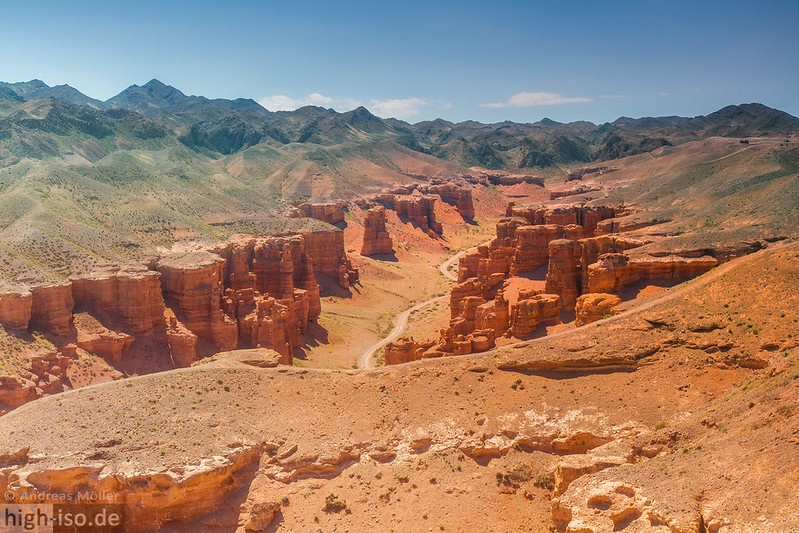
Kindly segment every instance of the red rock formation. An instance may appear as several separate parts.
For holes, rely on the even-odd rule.
[[[514,239],[516,245],[510,267],[510,274],[514,276],[522,272],[530,271],[547,263],[549,255],[549,243],[554,240],[568,238],[580,238],[582,231],[581,227],[574,225],[566,226],[548,224],[544,225],[527,225],[517,228]]]
[[[306,233],[302,234],[305,244],[305,250],[312,260],[314,272],[322,273],[337,279],[342,288],[347,288],[358,280],[358,270],[353,268],[345,252],[343,231],[338,230],[330,231]]]
[[[179,256],[173,256],[162,259],[158,264],[157,268],[161,275],[164,299],[179,320],[202,341],[209,342],[213,347],[206,352],[225,351],[235,349],[238,343],[238,327],[221,309],[223,288],[223,269],[226,261],[218,255],[205,251],[199,251]]]
[[[40,397],[40,393],[36,390],[36,383],[29,379],[14,375],[0,375],[0,403],[13,408],[21,405]]]
[[[75,307],[84,310],[101,313],[119,321],[124,329],[135,336],[151,334],[158,327],[164,325],[164,302],[161,291],[160,277],[158,273],[144,269],[109,270],[98,272],[87,277],[76,278],[72,279],[72,291]]]
[[[633,231],[639,229],[664,223],[670,220],[667,218],[661,218],[655,217],[642,219],[640,218],[633,219],[632,217],[627,216],[623,217],[612,218],[601,221],[597,224],[596,233],[598,235],[621,233]]]
[[[385,208],[381,206],[377,206],[366,211],[364,222],[364,234],[361,255],[368,256],[378,254],[390,254],[394,253],[393,244],[392,240],[386,228],[386,217]]]
[[[502,335],[507,331],[510,323],[510,314],[509,303],[504,297],[503,290],[498,290],[494,300],[485,303],[477,308],[475,319],[475,330],[488,331],[492,332],[493,339]]]
[[[72,314],[74,303],[71,283],[56,283],[36,286],[31,288],[32,299],[31,318],[30,324],[33,328],[63,336],[69,335],[72,325]]]
[[[456,336],[464,336],[472,333],[475,329],[477,311],[480,306],[486,303],[484,299],[480,296],[467,296],[460,301],[458,315],[451,320],[451,326]]]
[[[411,195],[396,196],[394,200],[394,209],[401,218],[404,217],[410,222],[426,232],[429,230],[439,235],[443,233],[443,227],[436,219],[434,208],[437,197],[432,195],[423,195],[416,192]]]
[[[600,236],[579,240],[580,248],[580,257],[579,261],[582,273],[581,275],[582,279],[581,285],[585,291],[588,286],[588,268],[591,264],[596,263],[601,255],[609,253],[621,253],[625,251],[643,246],[645,242],[634,238],[611,235],[600,235]]]
[[[458,282],[460,283],[465,281],[470,278],[477,278],[480,260],[488,256],[489,247],[485,245],[481,245],[474,251],[466,253],[460,257],[458,268]]]
[[[518,302],[511,307],[511,322],[510,329],[513,336],[520,337],[524,337],[531,334],[540,325],[546,323],[558,323],[561,306],[560,297],[553,294],[534,294],[532,295],[521,293]]]
[[[548,270],[546,280],[546,293],[559,295],[561,299],[561,304],[564,309],[573,309],[580,293],[581,279],[581,272],[578,267],[578,253],[579,243],[572,240],[558,239],[549,242],[549,255]]]
[[[574,224],[582,226],[585,235],[593,235],[598,223],[603,220],[616,216],[617,209],[610,206],[589,206],[581,204],[565,204],[561,205],[541,206],[509,206],[507,215],[524,218],[531,224],[539,225],[548,224],[567,225]]]
[[[32,303],[32,296],[30,291],[26,289],[20,289],[0,294],[0,321],[3,325],[12,329],[23,330],[28,328],[31,317]]]
[[[165,320],[167,327],[167,339],[174,365],[178,367],[189,367],[197,358],[197,353],[196,348],[198,339],[196,335],[178,321],[174,313],[171,309],[165,309]]]
[[[385,345],[385,364],[390,365],[401,364],[420,359],[422,357],[417,354],[418,346],[416,342],[411,338],[402,337]]]
[[[78,329],[77,346],[80,348],[94,355],[115,363],[120,363],[123,357],[136,338],[123,332],[117,332],[102,328],[100,331],[88,332]]]
[[[345,212],[346,202],[342,201],[332,201],[334,202],[316,203],[301,203],[296,206],[297,211],[291,214],[294,216],[312,218],[331,224],[335,224],[344,221],[345,217]]]
[[[621,304],[621,300],[618,296],[610,294],[597,294],[590,293],[580,296],[577,300],[575,308],[576,314],[575,325],[578,327],[589,323],[594,322],[614,313],[613,309],[617,306]]]
[[[618,253],[611,253],[600,256],[597,262],[588,267],[588,293],[618,293],[626,286],[637,281],[662,279],[666,280],[687,279],[706,272],[718,265],[718,260],[709,256],[690,258],[681,257],[674,255],[662,257],[651,257],[647,256],[632,258],[626,255]]]
[[[452,289],[450,297],[450,302],[451,318],[453,319],[459,316],[461,312],[461,303],[464,298],[471,297],[482,297],[484,290],[483,286],[477,278],[471,278],[454,286]]]
[[[467,220],[473,220],[475,215],[475,211],[471,189],[461,187],[452,182],[444,182],[442,183],[436,183],[426,186],[420,186],[419,189],[423,192],[438,195],[443,202],[455,206],[462,217]]]

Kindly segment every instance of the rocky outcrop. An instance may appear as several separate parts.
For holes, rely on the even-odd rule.
[[[664,223],[671,220],[667,217],[652,217],[644,218],[638,217],[626,216],[624,217],[612,218],[601,221],[597,226],[596,231],[596,235],[619,233],[627,232]]]
[[[615,295],[598,293],[600,294],[589,293],[580,296],[576,301],[575,310],[576,314],[575,325],[580,326],[597,321],[610,315],[614,314],[614,308],[621,304],[621,299]]]
[[[450,296],[450,302],[451,318],[453,319],[461,314],[461,304],[464,299],[470,297],[482,297],[484,291],[484,287],[477,278],[471,278],[463,282],[459,283],[452,288]]]
[[[97,331],[88,331],[78,330],[77,341],[77,346],[82,349],[90,353],[100,357],[110,362],[117,363],[122,362],[123,356],[134,342],[135,337],[126,333],[113,331],[106,328],[102,328]]]
[[[544,225],[527,225],[519,227],[515,233],[515,249],[510,268],[510,274],[515,276],[523,272],[529,271],[546,264],[550,255],[549,245],[552,241],[560,239],[578,239],[582,237],[583,229],[577,225],[569,225],[565,226],[550,224]]]
[[[596,263],[601,255],[609,253],[620,253],[643,246],[646,242],[638,239],[616,235],[601,235],[596,237],[587,238],[580,240],[580,256],[579,260],[581,269],[581,275],[582,279],[581,284],[584,292],[588,286],[588,267],[592,264]]]
[[[509,303],[505,298],[502,290],[498,290],[494,299],[479,306],[476,311],[475,318],[475,329],[482,331],[491,331],[494,338],[501,336],[506,332],[510,324],[510,308]]]
[[[581,273],[578,267],[578,253],[579,243],[572,240],[558,239],[549,242],[549,258],[545,292],[559,295],[561,299],[561,304],[564,309],[574,309],[576,301],[581,291]]]
[[[477,353],[486,351],[494,347],[497,339],[502,336],[524,337],[532,334],[539,325],[546,324],[560,323],[560,296],[552,294],[538,294],[533,291],[521,291],[516,303],[511,305],[500,288],[492,300],[486,301],[482,295],[483,287],[475,277],[458,285],[451,301],[452,316],[450,326],[441,330],[438,341],[417,342],[412,338],[403,338],[388,344],[386,348],[386,364],[399,364],[426,358]]]
[[[164,302],[161,291],[161,283],[159,273],[141,268],[130,268],[126,269],[111,269],[97,272],[87,277],[76,278],[72,279],[72,293],[76,308],[111,317],[126,331],[135,336],[149,334],[164,323]]]
[[[561,308],[560,297],[553,294],[533,294],[533,295],[521,293],[518,302],[511,307],[511,320],[510,329],[512,334],[517,337],[524,337],[529,335],[534,332],[537,327],[546,323],[560,323],[559,316]]]
[[[28,328],[31,317],[32,305],[32,296],[30,291],[26,289],[20,289],[0,294],[0,323],[11,329],[20,330],[24,330]]]
[[[74,356],[75,345],[71,345],[73,352],[64,349],[63,353],[55,351],[33,355],[30,359],[28,367],[17,375],[6,375],[0,376],[0,404],[10,408],[14,408],[45,395],[62,392],[67,388],[69,383],[66,372],[72,361],[67,352]],[[5,413],[1,410],[0,415]]]
[[[301,346],[308,322],[317,320],[321,310],[320,290],[314,276],[313,262],[307,250],[304,236],[287,237],[244,237],[234,239],[218,247],[217,253],[199,252],[167,258],[159,262],[158,269],[162,274],[165,298],[174,315],[168,318],[168,339],[179,351],[177,358],[183,361],[193,360],[199,347],[202,354],[235,349],[238,345],[272,348],[281,354],[285,364],[291,364],[293,351]]]
[[[701,274],[715,267],[719,264],[718,260],[710,256],[694,257],[689,258],[672,255],[661,257],[642,256],[633,258],[621,253],[611,253],[600,256],[597,262],[588,267],[588,292],[595,293],[618,293],[626,286],[632,283],[644,280],[670,280],[687,279]]]
[[[378,254],[390,254],[394,253],[393,244],[392,240],[386,228],[386,217],[385,208],[381,206],[377,206],[368,210],[365,215],[364,222],[364,234],[361,255],[368,256]]]
[[[530,223],[535,225],[554,224],[563,226],[572,224],[581,226],[586,236],[593,235],[598,223],[603,220],[619,216],[623,213],[622,209],[612,206],[590,206],[583,204],[565,204],[561,205],[537,206],[509,206],[506,215],[510,217],[522,217]]]
[[[336,224],[344,221],[345,215],[346,201],[332,201],[334,202],[314,203],[302,203],[297,205],[295,210],[289,214],[293,217],[298,217],[313,218],[331,224]]]
[[[74,303],[71,283],[56,283],[36,286],[31,288],[32,299],[31,318],[30,324],[33,328],[54,333],[61,336],[66,336],[71,332]]]
[[[435,210],[434,210],[437,197],[432,195],[425,195],[415,192],[414,194],[397,196],[394,199],[394,209],[399,217],[408,221],[426,232],[429,231],[439,235],[443,233],[443,227],[436,219]]]
[[[438,195],[444,203],[454,206],[465,220],[473,220],[475,216],[475,211],[471,189],[461,187],[452,182],[434,182],[429,185],[423,185],[418,188],[424,193]]]
[[[30,379],[25,378],[17,375],[0,375],[0,404],[13,408],[18,407],[41,396],[41,395],[36,389],[36,383]]]
[[[482,185],[489,185],[487,184],[509,186],[525,183],[532,184],[543,188],[545,184],[543,177],[524,174],[505,174],[499,171],[486,171],[481,172],[478,176],[467,175],[463,178],[470,183]]]
[[[416,342],[412,337],[403,337],[385,345],[385,364],[390,365],[401,364],[417,360],[423,358],[424,351],[434,345],[434,342],[424,344]]]

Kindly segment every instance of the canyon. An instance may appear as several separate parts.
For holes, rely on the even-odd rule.
[[[382,120],[362,108],[346,113],[310,106],[294,112],[265,112],[255,102],[192,98],[155,80],[108,103],[65,103],[57,95],[33,99],[16,84],[0,85],[0,482],[8,507],[91,493],[124,514],[124,531],[556,531],[560,533],[790,531],[796,528],[799,346],[796,321],[799,233],[795,221],[799,126],[789,115],[754,104],[733,106],[702,118],[625,119],[599,126],[586,123],[487,124]]]

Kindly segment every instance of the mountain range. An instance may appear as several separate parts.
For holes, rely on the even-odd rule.
[[[597,162],[674,147],[716,136],[743,138],[766,136],[779,141],[799,132],[799,118],[760,104],[733,105],[700,117],[623,118],[599,126],[586,121],[563,124],[547,119],[532,124],[429,121],[412,124],[394,119],[381,119],[362,107],[343,113],[310,105],[290,112],[270,112],[251,99],[229,100],[190,96],[157,80],[132,86],[104,102],[89,97],[66,85],[51,87],[37,80],[22,83],[0,83],[0,279],[20,281],[60,279],[108,262],[147,262],[160,248],[172,246],[177,240],[217,240],[238,232],[287,233],[317,222],[285,218],[281,212],[296,202],[352,199],[379,192],[391,185],[413,183],[423,178],[473,175],[488,170],[507,173],[536,174],[548,180],[561,180],[571,171]],[[774,157],[765,152],[747,174],[753,181],[769,173]],[[779,177],[795,172],[796,161],[779,155]],[[691,175],[712,176],[711,167],[698,165]]]
[[[214,158],[237,153],[259,144],[280,148],[295,144],[333,146],[344,143],[383,140],[466,167],[476,166],[503,170],[544,169],[615,158],[647,152],[660,146],[675,144],[710,136],[787,136],[799,131],[799,118],[757,103],[729,106],[708,115],[695,117],[622,118],[601,125],[585,122],[560,123],[547,119],[531,124],[508,123],[486,124],[470,121],[454,123],[440,119],[412,124],[397,119],[380,119],[362,107],[343,113],[310,105],[290,112],[270,112],[251,99],[210,99],[200,96],[188,96],[179,90],[154,79],[141,86],[133,85],[104,102],[89,97],[67,85],[51,87],[38,80],[20,83],[0,83],[0,100],[7,111],[0,124],[0,135],[7,137],[25,127],[64,135],[73,130],[100,139],[119,129],[145,140],[165,137],[167,131],[192,150]],[[38,100],[50,100],[47,111],[40,106],[38,115],[21,104]],[[29,155],[55,155],[45,151]],[[135,118],[121,111],[138,113]]]

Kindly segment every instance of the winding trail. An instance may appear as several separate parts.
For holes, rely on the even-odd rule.
[[[410,314],[427,306],[435,302],[442,301],[448,299],[450,295],[446,295],[432,298],[416,304],[398,314],[393,321],[394,326],[391,332],[384,338],[377,343],[365,349],[358,358],[358,369],[373,369],[376,365],[375,353],[389,343],[401,337],[407,327]],[[457,264],[461,256],[476,247],[472,247],[457,253],[450,258],[439,265],[439,270],[446,278],[457,282],[457,275],[453,273],[449,270],[451,266]]]

